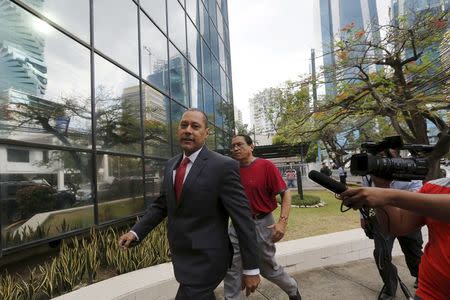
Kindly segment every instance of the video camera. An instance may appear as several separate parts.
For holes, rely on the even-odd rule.
[[[404,144],[400,136],[385,137],[381,142],[367,142],[360,145],[364,153],[352,155],[351,159],[350,170],[353,175],[364,176],[370,174],[386,179],[401,180],[401,181],[422,180],[426,177],[429,169],[426,155],[433,150],[433,146],[416,144]],[[408,158],[392,157],[389,149],[404,149],[409,151],[412,157]]]

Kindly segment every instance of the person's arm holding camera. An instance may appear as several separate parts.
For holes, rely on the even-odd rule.
[[[401,235],[409,232],[424,225],[424,216],[446,222],[450,222],[450,194],[427,194],[410,192],[401,190],[380,188],[349,188],[340,195],[345,205],[349,205],[354,209],[358,209],[362,207],[370,207],[377,208],[377,216],[380,222],[388,232],[394,235]]]

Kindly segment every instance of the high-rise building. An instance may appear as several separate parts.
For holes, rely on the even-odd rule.
[[[372,39],[379,40],[379,32],[374,30],[378,25],[378,16],[376,0],[320,0],[314,1],[315,25],[315,31],[319,33],[317,43],[318,48],[323,50],[323,66],[330,70],[325,73],[325,94],[330,95],[335,94],[335,74],[332,69],[332,66],[335,65],[336,58],[333,54],[334,43],[336,39],[345,39],[344,33],[340,30],[347,26],[351,26],[356,29],[370,27],[373,34]]]
[[[145,204],[158,194],[164,162],[180,151],[176,138],[178,120],[187,108],[196,107],[206,112],[212,133],[207,144],[212,149],[223,149],[233,134],[234,126],[227,0],[93,0],[62,1],[58,0],[0,0],[0,229],[1,233],[11,236],[25,228],[36,230],[38,225],[46,233],[46,219],[40,219],[40,225],[30,219],[44,211],[48,215],[57,214],[63,219],[67,208],[77,207],[79,218],[72,213],[71,222],[59,232],[52,230],[50,236],[17,240],[1,239],[0,257],[21,248],[24,243],[44,243],[55,236],[82,231],[91,226],[119,222],[145,210]],[[35,211],[24,211],[27,205],[19,205],[24,189],[32,186],[39,189],[43,181],[47,183],[60,201],[51,205],[47,201],[49,197],[38,199],[43,205]],[[107,209],[118,201],[131,208],[123,212]]]

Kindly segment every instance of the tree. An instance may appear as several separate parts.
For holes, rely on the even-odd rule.
[[[450,65],[448,58],[449,46],[447,11],[440,13],[420,13],[411,18],[401,18],[398,22],[388,25],[357,28],[352,23],[343,28],[339,39],[334,42],[333,54],[337,57],[336,64],[322,70],[317,79],[320,84],[328,83],[335,85],[335,94],[322,99],[318,104],[316,109],[312,109],[302,115],[286,112],[284,119],[290,120],[284,131],[293,136],[306,138],[319,137],[326,143],[326,137],[335,136],[336,131],[349,131],[358,130],[369,124],[378,126],[377,122],[388,122],[392,129],[408,143],[423,144],[430,144],[427,132],[427,121],[435,125],[440,132],[435,149],[430,156],[430,166],[434,173],[429,174],[430,178],[437,176],[439,158],[448,153],[450,142],[449,124],[445,115],[450,107],[449,89]],[[304,78],[298,82],[311,83],[313,78]],[[377,31],[381,32],[382,39],[374,40]],[[331,71],[336,76],[329,81]]]

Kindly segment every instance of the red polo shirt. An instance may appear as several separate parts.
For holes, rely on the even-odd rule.
[[[429,218],[425,218],[425,222],[428,228],[429,234],[429,241],[425,247],[419,268],[419,287],[415,294],[425,300],[431,299],[435,300],[450,299],[450,224]],[[450,194],[450,178],[444,178],[431,181],[425,184],[419,192],[429,194]]]
[[[263,213],[267,213],[271,212],[277,208],[276,195],[286,190],[287,188],[285,183],[279,171],[271,161],[265,159],[257,158],[248,166],[241,166],[240,169],[241,182],[243,186],[253,214]]]

